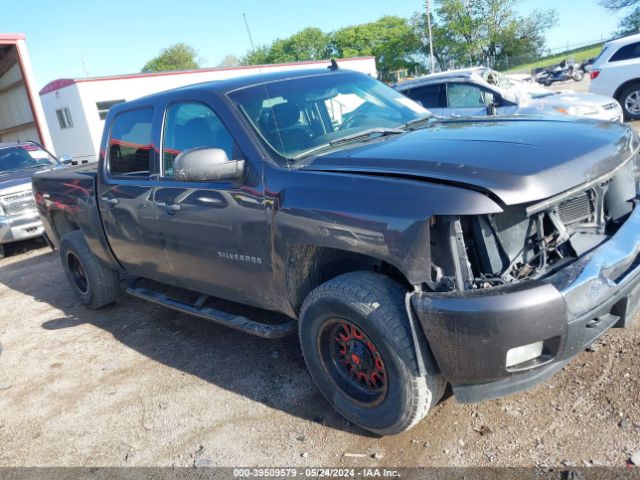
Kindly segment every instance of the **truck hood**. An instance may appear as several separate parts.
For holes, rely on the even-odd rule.
[[[31,184],[31,179],[34,173],[40,170],[30,170],[28,171],[21,171],[6,173],[4,174],[0,171],[0,194],[3,194],[5,190],[15,190],[15,187],[24,186],[26,190]]]
[[[353,148],[344,149],[314,158],[304,169],[310,170],[398,176],[458,185],[487,192],[507,205],[537,201],[556,195],[609,172],[630,156],[638,147],[638,138],[629,128],[619,123],[557,118],[525,117],[501,117],[486,119],[448,119],[405,134],[380,138]]]

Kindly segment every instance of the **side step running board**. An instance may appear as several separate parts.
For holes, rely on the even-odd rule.
[[[265,338],[271,339],[280,338],[297,332],[297,321],[291,320],[277,324],[268,324],[256,322],[241,316],[230,314],[220,310],[203,306],[209,296],[202,294],[194,304],[188,303],[170,297],[164,293],[138,286],[136,280],[127,288],[127,293],[135,297],[139,298],[185,313],[199,317],[246,333]]]

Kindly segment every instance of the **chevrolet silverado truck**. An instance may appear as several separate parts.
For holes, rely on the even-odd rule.
[[[37,172],[47,169],[63,167],[63,163],[37,143],[29,141],[25,142],[10,142],[0,143],[0,258],[5,257],[5,245],[11,243],[38,237],[43,235],[44,231],[34,199],[31,181],[31,177]]]
[[[322,394],[348,420],[378,434],[395,434],[414,426],[441,398],[448,383],[460,402],[480,402],[535,386],[555,373],[611,327],[625,327],[637,312],[640,278],[640,213],[638,191],[638,137],[624,124],[557,117],[437,118],[415,102],[367,76],[333,67],[326,70],[282,72],[193,85],[116,105],[108,113],[97,166],[81,166],[34,175],[33,183],[39,212],[75,294],[91,309],[116,301],[122,275],[126,273],[129,294],[262,337],[273,338],[297,332],[308,369]],[[249,314],[238,315],[237,303],[274,312],[259,323]]]

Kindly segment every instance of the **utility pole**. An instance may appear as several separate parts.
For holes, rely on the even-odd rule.
[[[250,42],[252,50],[253,51],[255,51],[255,47],[250,30],[249,26],[247,21],[246,14],[243,13],[242,15],[243,17],[247,32]]]
[[[430,51],[430,73],[434,73],[435,57],[434,58],[433,45],[432,31],[431,22],[431,0],[426,0],[426,12],[428,28],[429,43]]]

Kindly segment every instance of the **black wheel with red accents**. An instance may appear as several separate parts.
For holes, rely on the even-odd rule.
[[[388,376],[381,354],[374,344],[360,327],[348,320],[335,318],[330,319],[323,324],[319,333],[318,346],[324,368],[338,388],[362,405],[373,406],[383,401],[387,392]]]
[[[320,391],[341,415],[359,426],[376,433],[385,435],[399,433],[413,427],[441,399],[446,384],[437,370],[425,340],[421,340],[421,350],[427,371],[425,375],[420,375],[416,351],[404,302],[405,290],[390,278],[370,272],[354,272],[339,276],[323,284],[310,293],[303,305],[300,316],[300,341],[307,366]]]

